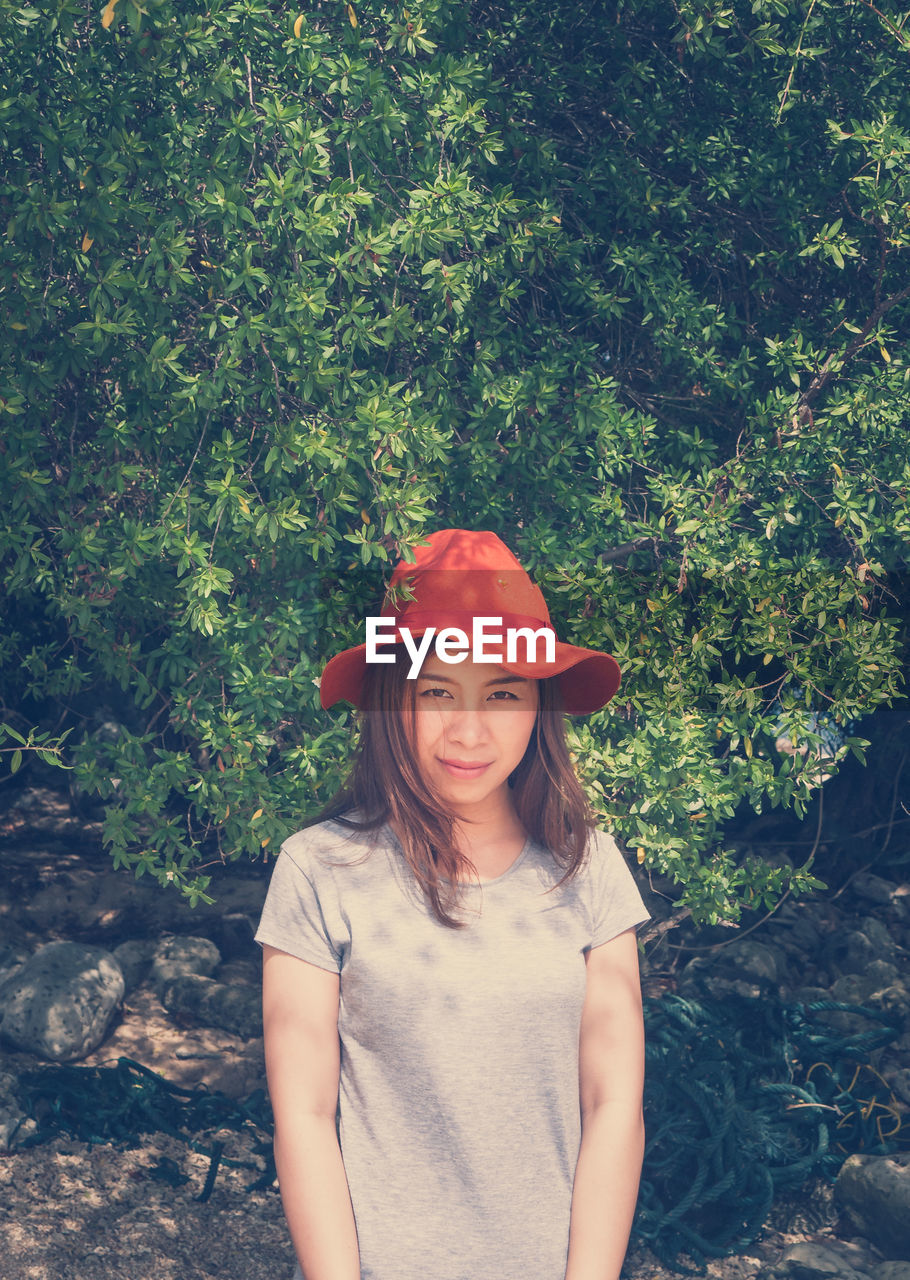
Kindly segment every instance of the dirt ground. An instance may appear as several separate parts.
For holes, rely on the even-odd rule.
[[[245,1169],[221,1169],[209,1201],[198,1203],[209,1161],[166,1135],[156,1135],[132,1149],[62,1140],[0,1158],[0,1277],[9,1280],[291,1280],[294,1264],[277,1189],[249,1192],[244,1188],[256,1175]],[[830,1226],[805,1231],[793,1226],[785,1231],[770,1229],[745,1253],[709,1262],[707,1274],[715,1280],[748,1280],[778,1261],[787,1245],[801,1239],[831,1244]],[[624,1272],[631,1280],[653,1280],[670,1274],[648,1250],[632,1250]],[[253,1159],[249,1141],[228,1131],[204,1137],[224,1139],[226,1156]],[[188,1180],[175,1189],[154,1175],[163,1160],[170,1160]],[[865,1261],[865,1251],[858,1245],[859,1262]]]

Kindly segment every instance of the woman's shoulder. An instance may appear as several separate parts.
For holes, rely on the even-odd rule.
[[[584,861],[584,868],[593,876],[604,876],[630,870],[627,859],[612,833],[604,827],[595,827],[590,830],[588,844]]]
[[[378,845],[385,843],[383,827],[369,829],[362,826],[356,811],[308,825],[285,839],[281,846],[281,852],[291,859],[300,870],[312,877],[323,868],[339,865],[348,865],[368,857]]]

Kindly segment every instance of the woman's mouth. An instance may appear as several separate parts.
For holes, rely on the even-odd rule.
[[[446,759],[441,759],[440,762],[451,776],[464,779],[471,779],[479,777],[490,767],[491,762],[470,762]]]

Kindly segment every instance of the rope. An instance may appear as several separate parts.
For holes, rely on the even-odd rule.
[[[64,1134],[92,1144],[122,1142],[135,1147],[141,1134],[164,1132],[209,1158],[209,1168],[199,1202],[207,1201],[213,1191],[220,1166],[254,1169],[261,1174],[246,1190],[258,1190],[271,1185],[275,1178],[271,1110],[265,1091],[258,1090],[242,1102],[205,1088],[183,1089],[134,1060],[122,1056],[113,1068],[50,1066],[27,1071],[20,1076],[20,1089],[27,1112],[39,1128],[18,1145],[23,1150]],[[224,1157],[222,1142],[207,1145],[196,1140],[195,1134],[212,1129],[264,1134],[254,1143],[253,1153],[264,1157],[264,1165]],[[174,1184],[169,1161],[160,1161],[156,1175]]]
[[[867,1059],[901,1034],[901,1028],[878,1010],[826,1000],[807,1005],[728,999],[709,1008],[671,994],[645,1003],[646,1045],[645,1112],[647,1143],[634,1236],[672,1270],[693,1272],[678,1260],[684,1252],[701,1271],[707,1258],[725,1256],[755,1241],[777,1193],[819,1175],[833,1178],[849,1152],[887,1154],[910,1145],[897,1100]],[[202,1087],[183,1089],[131,1059],[121,1058],[112,1069],[48,1065],[20,1076],[23,1104],[39,1128],[19,1146],[31,1147],[64,1133],[88,1143],[121,1142],[136,1145],[142,1133],[165,1132],[210,1158],[200,1202],[209,1199],[222,1166],[255,1169],[259,1175],[246,1190],[262,1190],[275,1182],[271,1109],[263,1089],[241,1102]],[[226,1158],[222,1143],[202,1144],[194,1136],[211,1129],[254,1133],[259,1164]],[[828,1012],[846,1012],[873,1024],[868,1031],[846,1035],[823,1021]],[[152,1173],[175,1186],[187,1180],[166,1157]]]
[[[685,1252],[702,1271],[707,1258],[725,1256],[755,1241],[777,1192],[819,1175],[833,1178],[850,1152],[885,1154],[910,1145],[910,1135],[902,1128],[900,1108],[885,1080],[863,1059],[901,1035],[901,1027],[878,1010],[826,1000],[807,1005],[730,998],[709,1008],[673,995],[645,1003],[646,1055],[645,1112],[647,1143],[634,1235],[672,1269],[691,1272],[678,1261]],[[869,1030],[846,1035],[824,1022],[824,1013],[845,1012],[876,1024]]]

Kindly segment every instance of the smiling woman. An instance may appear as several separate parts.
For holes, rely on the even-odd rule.
[[[524,845],[525,833],[512,804],[508,780],[525,756],[537,718],[539,702],[537,682],[505,671],[472,661],[459,668],[458,676],[446,674],[438,657],[429,657],[418,677],[413,746],[421,775],[455,816],[458,841],[481,876],[498,875]]]
[[[312,825],[286,840],[277,861],[257,936],[264,949],[264,1019],[267,1069],[276,1125],[275,1153],[284,1205],[303,1280],[500,1280],[520,1274],[528,1280],[616,1280],[627,1247],[642,1158],[643,1037],[635,928],[649,917],[612,838],[595,828],[566,747],[564,715],[602,708],[620,683],[613,658],[557,641],[545,657],[502,650],[468,655],[457,665],[426,648],[414,680],[408,676],[414,656],[403,637],[498,614],[507,625],[550,628],[544,598],[506,547],[492,534],[446,529],[417,549],[416,564],[397,566],[383,615],[394,622],[394,662],[369,663],[366,644],[334,656],[322,676],[323,706],[347,698],[362,712],[360,742],[347,785]],[[406,578],[411,593],[403,603],[394,590]]]

